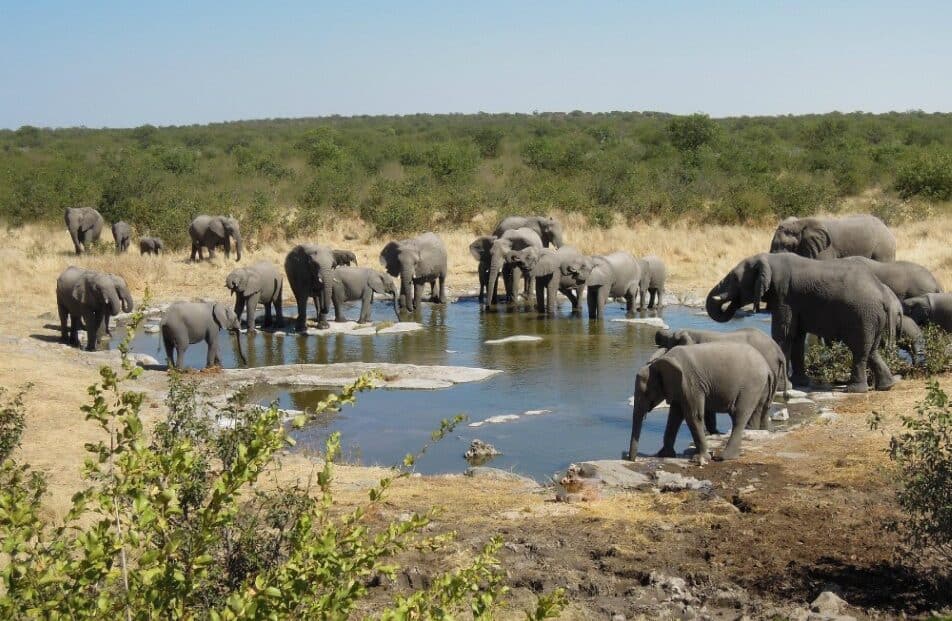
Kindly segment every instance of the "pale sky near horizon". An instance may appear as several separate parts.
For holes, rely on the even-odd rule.
[[[174,125],[261,118],[372,114],[643,110],[677,113],[705,112],[714,116],[797,114],[834,111],[952,111],[952,2],[811,1],[635,2],[622,1],[340,2],[89,2],[0,0],[0,127],[39,126],[131,127],[143,124]]]

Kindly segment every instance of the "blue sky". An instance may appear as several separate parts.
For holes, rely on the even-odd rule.
[[[202,123],[251,118],[430,112],[491,112],[653,110],[677,113],[705,112],[715,116],[843,111],[952,110],[952,2],[738,2],[580,2],[455,2],[85,2],[0,0],[0,127],[15,128],[21,125],[111,127]]]

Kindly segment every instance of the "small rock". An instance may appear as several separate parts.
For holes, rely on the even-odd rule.
[[[709,490],[713,487],[711,481],[707,480],[700,480],[693,477],[685,476],[679,473],[673,473],[662,470],[656,470],[653,474],[657,487],[663,491],[700,490]]]
[[[625,615],[621,614],[614,614],[612,617],[612,621],[626,621],[626,619]]]
[[[619,460],[597,460],[584,462],[577,465],[577,472],[581,478],[598,480],[606,487],[618,489],[645,489],[651,486],[651,479],[645,474],[637,470],[637,466],[634,462]]]
[[[652,571],[649,577],[649,583],[659,588],[671,597],[672,600],[684,602],[692,602],[696,600],[687,585],[686,581],[682,578],[663,574]]]
[[[465,469],[464,476],[491,480],[516,482],[521,483],[530,488],[539,488],[538,483],[532,479],[513,472],[500,469],[482,466],[476,466]]]
[[[474,428],[482,426],[485,424],[500,424],[514,421],[519,419],[520,415],[511,414],[507,415],[498,415],[490,417],[480,421],[476,421],[468,424],[469,427]]]
[[[807,397],[807,393],[801,390],[791,388],[791,389],[787,390],[787,396],[790,398],[802,398]],[[777,395],[782,395],[783,393],[782,391],[778,391]]]
[[[783,408],[770,414],[770,419],[773,421],[787,421],[790,417],[788,408]]]
[[[143,329],[144,333],[151,334],[158,333],[160,328],[158,324],[146,324]]]
[[[839,416],[835,412],[831,411],[824,411],[818,416],[818,420],[826,422],[833,422],[837,420]]]
[[[315,336],[321,334],[321,331],[316,328],[307,328],[304,333],[309,336]]]
[[[528,410],[523,413],[524,416],[538,416],[547,414],[552,412],[552,410],[546,409],[539,409],[537,410]]]
[[[519,343],[539,342],[543,340],[542,337],[530,335],[516,335],[499,339],[494,339],[486,340],[484,344],[496,344]]]
[[[813,400],[806,397],[791,397],[785,402],[789,405],[804,404],[811,404],[815,402]]]
[[[614,322],[636,324],[641,324],[659,328],[662,329],[668,329],[669,327],[660,317],[648,317],[646,318],[616,318],[611,320]]]
[[[145,367],[152,366],[158,366],[161,364],[155,358],[147,354],[139,353],[133,353],[129,355],[133,362],[139,366]]]
[[[838,614],[843,607],[848,605],[848,603],[831,591],[823,591],[810,605],[811,611],[819,613],[830,614]]]
[[[491,459],[501,454],[494,446],[478,439],[473,439],[468,449],[464,454],[464,458],[468,461],[482,463]]]

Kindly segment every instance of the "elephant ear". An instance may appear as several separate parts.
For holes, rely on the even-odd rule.
[[[92,301],[92,292],[90,291],[91,285],[86,278],[79,278],[74,285],[72,289],[72,297],[82,305],[90,304]]]
[[[759,307],[762,299],[770,288],[771,284],[772,274],[770,265],[764,256],[760,256],[755,263],[754,268],[753,304]]]
[[[228,316],[225,305],[217,302],[213,304],[212,311],[212,317],[215,323],[218,325],[219,329],[227,329],[228,323]]]
[[[477,260],[482,260],[485,255],[491,246],[495,238],[491,236],[480,236],[471,243],[469,247],[470,254]]]
[[[674,333],[673,337],[673,341],[679,345],[692,345],[696,343],[688,331],[683,330],[679,330]]]
[[[208,229],[220,237],[225,237],[226,231],[224,221],[222,218],[212,218],[209,224]]]
[[[260,275],[254,272],[249,272],[246,274],[245,295],[249,296],[260,292],[262,288],[262,279]]]
[[[800,241],[797,254],[815,259],[819,254],[830,246],[831,240],[829,233],[822,224],[816,223],[804,227],[801,233]]]
[[[399,243],[395,241],[391,241],[383,247],[379,256],[380,265],[392,276],[400,275],[400,267],[398,257],[400,253],[400,248]]]
[[[387,292],[387,288],[383,274],[376,272],[371,272],[368,278],[368,284],[373,292],[383,294]]]

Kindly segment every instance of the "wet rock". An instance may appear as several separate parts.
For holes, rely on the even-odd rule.
[[[539,409],[535,410],[527,410],[522,414],[525,416],[539,416],[551,413],[553,411],[549,409]]]
[[[499,424],[511,422],[520,419],[519,415],[510,414],[508,415],[498,415],[486,418],[480,421],[476,421],[468,424],[468,426],[473,428],[480,427],[486,424]]]
[[[160,328],[159,324],[146,324],[143,329],[144,333],[151,334],[158,333]]]
[[[277,330],[273,332],[273,336],[276,337],[285,337],[287,333],[281,330]]]
[[[621,490],[642,490],[652,487],[652,482],[649,476],[638,470],[638,466],[633,462],[621,460],[597,460],[584,462],[577,465],[577,471],[580,478],[597,480],[606,488]]]
[[[713,488],[710,480],[701,480],[678,473],[673,473],[662,470],[655,470],[652,475],[658,488],[663,492],[689,490],[696,490],[709,491]]]
[[[538,483],[532,479],[507,470],[482,466],[474,466],[464,470],[464,476],[479,479],[483,479],[495,481],[506,481],[523,484],[525,487],[535,489],[540,487]]]
[[[649,326],[656,327],[660,329],[667,329],[670,327],[664,321],[664,320],[658,317],[646,317],[644,318],[618,318],[612,319],[613,322],[648,325]]]
[[[773,421],[787,421],[790,417],[788,408],[783,408],[770,414],[770,419]]]
[[[542,337],[531,335],[516,335],[499,339],[494,339],[486,340],[484,344],[491,344],[524,343],[533,343],[543,341]]]
[[[815,402],[812,399],[804,397],[791,397],[785,402],[789,405],[804,404],[811,404]]]
[[[831,614],[839,614],[842,608],[848,606],[847,602],[831,591],[824,591],[813,600],[810,605],[811,611],[816,613]]]
[[[150,355],[141,353],[132,353],[128,355],[132,361],[139,366],[144,367],[155,367],[160,366],[159,361]]]
[[[468,461],[475,462],[484,463],[501,454],[494,446],[479,439],[473,439],[463,457]]]

